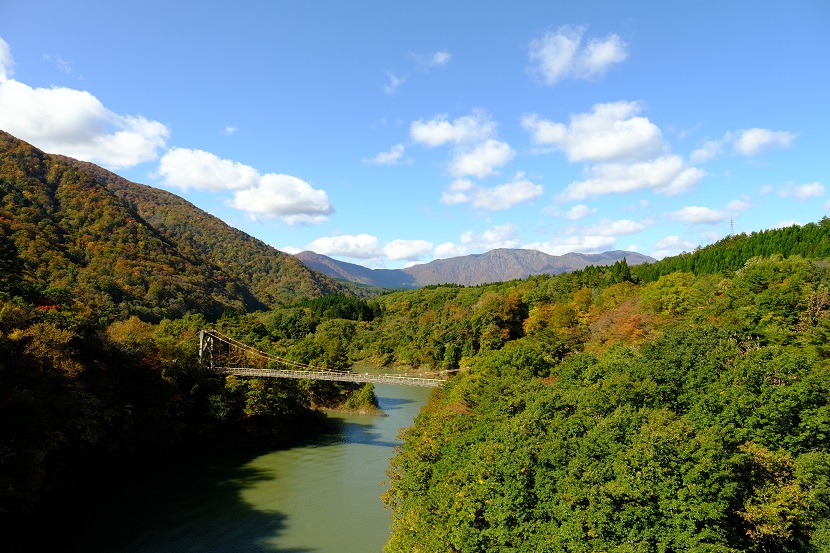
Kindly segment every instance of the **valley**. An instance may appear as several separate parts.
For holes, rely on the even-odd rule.
[[[368,368],[390,372],[453,371],[452,376],[403,419],[400,441],[370,429],[358,437],[391,458],[385,473],[365,476],[361,488],[377,476],[392,525],[384,551],[826,551],[830,546],[830,348],[830,220],[728,236],[708,246],[657,261],[625,252],[568,256],[585,264],[574,268],[528,251],[496,250],[473,258],[438,260],[414,270],[380,274],[313,256],[287,255],[227,225],[172,194],[126,180],[90,164],[45,153],[5,133],[0,136],[0,417],[0,516],[10,552],[31,550],[32,545],[82,549],[92,513],[72,500],[139,470],[151,481],[192,461],[243,452],[296,456],[332,429],[325,412],[398,407],[370,384],[259,378],[200,370],[199,331],[211,329],[269,355],[265,368],[276,358],[337,371]],[[262,522],[259,550],[283,550],[283,507],[268,505],[249,520]],[[357,470],[335,455],[327,461],[330,476]],[[291,550],[316,549],[311,540],[291,537]],[[326,275],[300,259],[329,264]],[[439,285],[426,274],[457,277]],[[224,482],[246,483],[245,470]],[[354,282],[385,288],[367,291]]]

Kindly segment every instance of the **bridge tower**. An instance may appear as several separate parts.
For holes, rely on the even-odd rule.
[[[214,343],[214,336],[204,330],[201,330],[199,336],[200,341],[199,350],[199,363],[200,369],[204,370],[206,368],[212,371],[215,370]],[[205,367],[205,363],[209,363],[207,367]]]

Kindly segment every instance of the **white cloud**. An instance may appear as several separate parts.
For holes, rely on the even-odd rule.
[[[451,242],[446,242],[435,247],[433,254],[434,258],[439,259],[444,259],[466,255],[466,249]]]
[[[593,214],[598,210],[595,208],[590,208],[583,204],[579,204],[574,206],[569,210],[565,213],[565,217],[572,220],[578,220]]]
[[[786,228],[793,226],[803,226],[802,222],[794,220],[783,220],[772,226],[773,229],[777,229]]]
[[[434,244],[423,240],[394,240],[381,247],[378,238],[372,235],[364,234],[357,235],[339,235],[331,237],[322,237],[315,240],[308,245],[306,249],[325,255],[345,257],[363,260],[363,264],[383,266],[383,260],[405,260],[414,262],[431,253]]]
[[[773,192],[775,188],[769,185],[763,185],[759,190],[759,194],[762,195],[767,195]]]
[[[12,68],[14,65],[14,61],[11,53],[11,49],[7,42],[0,37],[0,81],[2,81],[12,77],[13,73]]]
[[[363,160],[366,163],[378,165],[393,165],[399,162],[404,153],[404,144],[395,144],[389,151],[377,153],[374,157]]]
[[[480,142],[494,135],[496,126],[486,113],[482,111],[475,111],[472,115],[460,117],[450,122],[446,114],[441,114],[426,122],[420,119],[411,123],[410,128],[410,135],[413,141],[430,147],[434,147],[446,144],[468,144]]]
[[[159,149],[164,148],[170,130],[165,125],[140,116],[120,115],[109,110],[89,92],[62,87],[34,88],[11,78],[13,62],[9,45],[0,39],[0,128],[48,152],[62,154],[82,160],[97,163],[111,169],[130,167],[157,158]]]
[[[669,256],[673,256],[685,251],[690,252],[696,248],[696,244],[675,235],[671,236],[667,236],[657,242],[654,249],[650,255],[655,258],[660,259]]]
[[[617,236],[635,234],[645,229],[650,225],[650,221],[636,221],[625,219],[615,221],[605,220],[601,223],[586,229],[585,235],[608,236],[616,237]]]
[[[670,248],[677,249],[681,248],[687,250],[693,250],[696,246],[694,243],[675,235],[671,236],[667,236],[657,242],[656,247],[663,249]]]
[[[153,176],[162,180],[165,185],[185,190],[192,189],[206,191],[237,190],[255,187],[261,178],[259,172],[252,167],[226,159],[222,159],[209,152],[183,148],[171,148],[160,160],[158,169]]]
[[[541,38],[532,40],[529,45],[529,56],[534,65],[533,70],[539,74],[547,84],[552,85],[565,78],[572,72],[574,63],[585,29],[584,27],[575,27],[568,26],[560,28],[556,33],[547,33]]]
[[[729,202],[726,207],[726,210],[731,213],[737,213],[745,211],[751,208],[752,204],[747,200],[741,200],[737,199]]]
[[[700,181],[705,174],[702,169],[687,167],[681,158],[675,155],[668,155],[649,161],[632,164],[601,164],[589,167],[589,179],[570,183],[562,195],[564,199],[581,200],[590,196],[650,189],[657,193],[668,195],[675,195],[687,191]]]
[[[433,54],[430,59],[432,66],[442,66],[447,64],[451,59],[451,53],[444,51],[440,51]]]
[[[293,255],[295,255],[303,250],[300,249],[292,246],[285,246],[277,249],[281,250],[280,251]]]
[[[224,134],[229,136],[234,134],[238,132],[239,128],[238,127],[230,126],[225,126],[222,132]]]
[[[484,142],[477,145],[468,151],[457,151],[449,166],[450,173],[456,177],[471,176],[482,178],[492,175],[498,167],[502,166],[510,161],[515,157],[516,153],[507,143],[494,139],[488,139]]]
[[[469,231],[463,234],[460,239],[461,243],[469,248],[473,246],[476,250],[483,251],[487,251],[499,248],[514,248],[518,247],[520,243],[516,235],[518,229],[512,224],[496,225],[481,234],[477,235]]]
[[[605,251],[614,246],[616,239],[612,236],[590,235],[573,235],[569,236],[558,236],[554,239],[550,241],[533,243],[523,246],[525,248],[538,250],[548,254],[558,256],[573,252],[582,253],[593,253]]]
[[[399,260],[418,261],[432,250],[433,244],[423,240],[394,240],[384,245],[383,252],[386,258],[393,260]]]
[[[434,258],[446,258],[484,252],[500,248],[519,248],[521,243],[516,236],[517,228],[511,224],[498,225],[479,234],[469,231],[464,232],[459,238],[459,245],[449,242],[438,245],[433,252]]]
[[[331,237],[322,237],[315,240],[308,245],[307,249],[324,255],[335,256],[342,256],[360,259],[371,259],[380,256],[382,252],[377,237],[366,234],[360,234],[356,236],[350,235],[342,235]]]
[[[493,188],[480,188],[475,191],[472,201],[472,207],[493,211],[508,209],[519,203],[530,201],[542,195],[543,193],[543,187],[524,179],[519,179],[512,182],[499,185]]]
[[[694,164],[698,164],[707,162],[716,157],[722,152],[724,140],[714,140],[708,139],[699,148],[692,151],[689,158],[690,162]]]
[[[383,88],[384,92],[388,95],[392,95],[396,93],[398,89],[405,81],[404,77],[399,77],[390,71],[386,71],[387,75],[388,81]]]
[[[466,179],[459,179],[453,182],[448,190],[441,195],[441,203],[450,205],[464,203],[471,203],[472,207],[492,211],[508,209],[519,203],[530,201],[542,195],[544,190],[542,186],[532,183],[524,178],[524,173],[518,173],[512,181],[490,188],[476,186],[470,181]]]
[[[445,113],[426,121],[420,119],[410,124],[410,137],[414,142],[431,147],[451,145],[452,157],[448,165],[448,172],[456,177],[473,176],[483,178],[493,175],[497,169],[510,161],[516,156],[516,152],[506,143],[495,138],[496,125],[485,112],[476,109],[471,115],[460,117],[451,122]],[[453,198],[447,196],[446,203],[453,203]],[[456,203],[464,200],[458,195]]]
[[[443,192],[440,201],[442,204],[453,205],[471,201],[471,192],[475,189],[472,181],[465,179],[457,179],[452,183],[447,191]]]
[[[748,198],[744,197],[743,199],[737,199],[730,201],[723,210],[697,206],[688,206],[676,211],[666,214],[670,219],[691,224],[704,225],[710,225],[722,223],[741,213],[750,209],[752,205]],[[713,231],[703,235],[708,240],[713,242],[721,237]]]
[[[753,156],[773,147],[787,147],[796,138],[795,134],[785,131],[772,131],[768,129],[754,128],[746,130],[726,132],[721,139],[707,139],[696,149],[692,151],[689,158],[691,163],[698,164],[707,162],[721,155],[725,147],[731,143],[734,152],[747,156]]]
[[[540,76],[547,85],[554,85],[561,80],[569,77],[581,79],[587,79],[604,74],[611,65],[624,61],[627,57],[627,45],[617,34],[609,34],[603,39],[591,38],[586,45],[582,46],[583,37],[587,29],[583,26],[566,25],[529,43],[529,57],[532,65],[531,70]]]
[[[54,64],[57,69],[62,72],[67,74],[71,73],[72,69],[72,64],[59,55],[58,56],[44,55],[44,59],[49,62]]]
[[[815,182],[796,186],[791,184],[786,185],[779,193],[780,197],[793,198],[801,201],[805,201],[811,198],[817,198],[823,196],[825,191],[823,185],[818,182]]]
[[[157,158],[157,151],[164,146],[170,130],[164,125],[140,116],[118,115],[105,108],[98,99],[87,92],[61,87],[34,89],[15,80],[0,80],[0,128],[50,153],[58,153],[82,160],[101,164],[111,169],[130,167]]]
[[[451,54],[446,51],[439,51],[428,54],[411,54],[419,66],[426,71],[436,67],[440,67],[446,65],[451,59]]]
[[[688,206],[674,212],[669,213],[669,217],[675,220],[695,224],[712,224],[724,221],[729,216],[720,211],[704,207],[696,206]]]
[[[786,148],[796,138],[795,134],[785,131],[773,131],[768,129],[756,128],[740,131],[734,145],[736,151],[741,154],[747,156],[754,156],[772,147],[779,147]]]
[[[72,70],[72,65],[70,61],[65,60],[60,56],[56,56],[55,63],[59,70],[63,72],[69,74]]]
[[[638,102],[620,102],[593,105],[592,112],[571,115],[569,126],[542,119],[536,114],[525,115],[521,122],[523,127],[532,132],[531,139],[535,144],[553,147],[564,152],[570,162],[590,161],[640,160],[655,156],[667,150],[659,128],[646,118],[634,116],[642,110]]]
[[[598,75],[602,75],[611,65],[624,61],[627,57],[627,45],[617,34],[609,34],[605,39],[601,40],[596,38],[592,38],[577,60],[575,76],[582,78],[589,78]]]
[[[270,173],[262,176],[254,187],[236,192],[233,199],[228,203],[233,207],[247,212],[279,217],[289,224],[304,223],[320,223],[326,221],[333,210],[325,191],[312,188],[308,183],[296,177],[290,175]]]
[[[325,191],[315,189],[303,180],[290,175],[271,173],[262,175],[253,167],[227,159],[222,159],[210,152],[174,147],[163,156],[153,176],[161,179],[165,185],[185,190],[192,189],[215,192],[229,190],[236,191],[228,205],[252,214],[260,214],[279,217],[289,224],[302,223],[319,223],[325,221],[333,211]]]
[[[570,252],[589,253],[594,253],[608,250],[615,246],[618,236],[635,234],[647,228],[651,223],[650,221],[635,221],[624,219],[615,221],[605,220],[598,224],[588,227],[570,227],[558,232],[554,238],[547,242],[538,242],[522,246],[531,249],[535,249],[553,255],[563,255]]]

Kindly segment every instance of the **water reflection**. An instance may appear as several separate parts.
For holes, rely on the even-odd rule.
[[[374,425],[348,421],[343,421],[342,439],[345,443],[354,444],[360,444],[378,446],[391,450],[397,443],[396,441],[385,439],[387,437],[378,431]]]
[[[402,398],[384,397],[379,399],[379,405],[381,409],[385,412],[393,410],[398,410],[402,408],[416,402],[412,399]]]
[[[165,478],[135,489],[125,489],[118,499],[117,510],[110,513],[116,520],[97,520],[98,529],[88,528],[89,551],[96,551],[179,553],[207,550],[220,553],[311,553],[315,549],[298,547],[279,547],[278,540],[285,530],[288,515],[277,510],[256,508],[243,499],[243,491],[274,480],[274,470],[247,466],[241,458],[227,458],[216,464],[196,466],[170,474]]]
[[[132,495],[124,494],[113,509],[113,519],[121,521],[103,534],[100,551],[177,553],[196,551],[255,553],[379,553],[389,536],[389,517],[380,500],[387,469],[401,427],[409,426],[430,393],[429,389],[398,386],[376,385],[380,406],[388,416],[347,415],[331,416],[328,430],[298,447],[253,456],[218,459],[190,469]]]

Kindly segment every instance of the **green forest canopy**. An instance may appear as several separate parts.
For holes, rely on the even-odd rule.
[[[208,324],[252,345],[304,363],[342,369],[356,362],[462,372],[430,399],[393,461],[389,494],[394,530],[388,551],[824,551],[828,546],[830,495],[828,355],[830,330],[830,281],[826,250],[830,228],[825,219],[818,223],[732,237],[695,252],[643,266],[589,267],[581,271],[474,287],[440,286],[384,294],[368,300],[345,296],[285,300],[269,311],[164,317],[170,297],[142,293],[140,310],[77,300],[98,277],[82,279],[34,265],[38,246],[24,243],[20,230],[0,235],[0,416],[13,423],[0,427],[0,517],[12,523],[40,513],[58,490],[87,481],[100,469],[158,454],[214,444],[235,448],[241,435],[249,445],[291,440],[290,430],[316,420],[312,406],[341,403],[359,391],[327,384],[212,377],[197,370],[196,333]],[[46,233],[54,220],[42,217]]]

